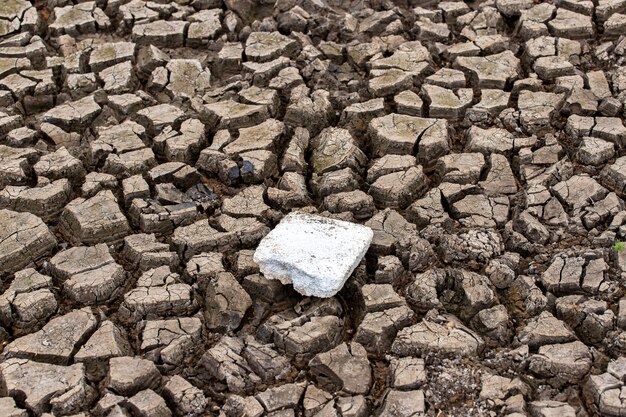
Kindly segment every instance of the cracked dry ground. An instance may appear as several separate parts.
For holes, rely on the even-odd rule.
[[[625,125],[626,79],[626,0],[490,0],[473,2],[361,0],[95,0],[0,0],[0,342],[0,416],[220,416],[225,417],[626,416],[626,249],[626,129]],[[340,293],[329,299],[303,298],[290,287],[264,278],[252,258],[256,245],[284,216],[293,209],[368,225],[376,232],[370,250]]]

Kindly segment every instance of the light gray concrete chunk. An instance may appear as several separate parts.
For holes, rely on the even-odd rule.
[[[255,252],[254,259],[261,271],[267,278],[280,280],[284,284],[292,283],[297,291],[307,295],[315,295],[319,297],[330,297],[340,290],[369,247],[373,234],[369,228],[343,222],[302,214],[292,213],[284,218],[278,226],[265,237]],[[314,265],[308,261],[313,256],[316,260]],[[334,236],[327,233],[333,232]]]

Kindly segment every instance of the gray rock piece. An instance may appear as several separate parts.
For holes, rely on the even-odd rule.
[[[240,325],[246,312],[252,306],[252,300],[248,294],[240,285],[232,274],[228,272],[221,272],[216,275],[215,279],[210,281],[206,287],[205,310],[206,327],[211,330],[221,330],[219,329],[233,330],[237,329]]]
[[[553,384],[574,384],[582,380],[590,370],[592,362],[592,357],[587,346],[581,342],[577,341],[569,343],[553,345],[544,345],[539,348],[538,354],[530,356],[530,360],[529,367],[531,371],[541,377],[550,379]]]

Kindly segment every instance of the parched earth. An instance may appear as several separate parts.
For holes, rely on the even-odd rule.
[[[0,384],[0,416],[156,417],[181,416],[261,417],[626,416],[626,126],[626,0],[489,0],[476,2],[399,0],[95,0],[0,0]],[[329,299],[304,298],[280,282],[264,279],[253,259],[255,246],[288,212],[295,210],[361,223],[375,230],[371,248],[340,293]]]

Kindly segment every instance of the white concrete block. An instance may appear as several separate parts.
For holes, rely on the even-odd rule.
[[[325,298],[332,297],[340,290],[369,248],[373,237],[373,231],[368,227],[361,225],[293,211],[283,219],[260,243],[254,254],[254,261],[259,265],[261,273],[267,278],[280,280],[284,284],[293,284],[295,290],[303,295]]]

